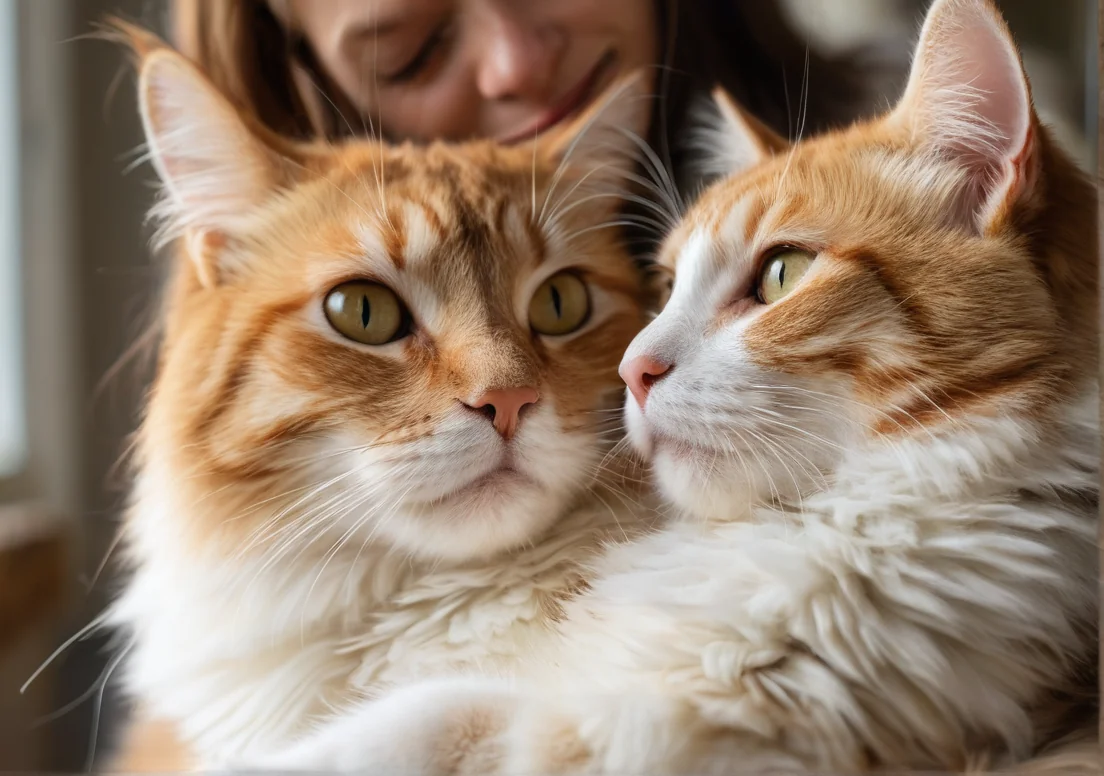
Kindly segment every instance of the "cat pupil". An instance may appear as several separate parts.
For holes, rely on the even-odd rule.
[[[784,286],[786,266],[784,262],[780,262],[779,265],[780,266],[779,273],[779,286],[782,287]]]
[[[362,296],[361,317],[362,325],[364,328],[368,327],[371,317],[371,306],[368,297],[366,295]]]
[[[557,287],[554,284],[551,288],[551,295],[552,301],[557,317],[558,318],[562,317],[562,302],[560,293]]]

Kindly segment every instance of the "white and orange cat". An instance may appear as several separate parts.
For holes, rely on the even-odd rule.
[[[638,536],[656,517],[609,454],[620,426],[619,356],[644,324],[648,294],[615,228],[637,144],[634,133],[651,111],[644,76],[628,76],[576,122],[527,146],[506,149],[487,142],[417,147],[359,141],[336,147],[291,145],[245,120],[184,57],[138,31],[129,32],[140,61],[140,107],[153,162],[166,187],[157,214],[179,249],[164,307],[164,333],[158,372],[139,435],[136,484],[122,533],[130,576],[108,619],[125,634],[124,687],[150,730],[175,731],[194,766],[211,766],[270,753],[338,710],[394,684],[471,668],[505,673],[562,614],[564,603],[588,584],[588,565],[608,545]]]
[[[989,0],[936,0],[926,19],[905,94],[894,109],[876,120],[787,147],[719,95],[724,124],[715,141],[731,174],[707,190],[667,241],[660,259],[676,277],[670,301],[630,346],[621,367],[632,398],[626,409],[630,438],[651,460],[659,489],[685,518],[602,557],[588,591],[565,604],[555,637],[537,646],[515,682],[472,676],[423,683],[351,710],[260,765],[413,774],[848,772],[1010,765],[1035,754],[1046,735],[1054,696],[1094,669],[1097,627],[1098,390],[1096,193],[1037,120],[1018,53],[1002,19]],[[1078,750],[1091,769],[1091,747]]]

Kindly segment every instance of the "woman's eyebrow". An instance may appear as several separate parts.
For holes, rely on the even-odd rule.
[[[384,8],[375,7],[366,13],[363,20],[358,20],[351,26],[361,34],[374,34],[380,37],[391,34],[421,20],[433,17],[451,4],[438,2],[420,2],[412,3],[406,0],[400,2],[383,4]]]

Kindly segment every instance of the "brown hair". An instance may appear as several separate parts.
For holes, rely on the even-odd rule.
[[[266,0],[175,0],[173,10],[173,39],[180,51],[201,66],[213,83],[231,99],[274,131],[291,138],[330,137],[340,135],[344,125],[334,119],[336,114],[351,116],[356,111],[316,64],[309,48],[301,38],[290,34],[272,12]]]

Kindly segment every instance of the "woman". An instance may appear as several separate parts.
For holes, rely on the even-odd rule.
[[[577,112],[621,71],[653,65],[657,101],[648,141],[665,156],[680,181],[688,182],[681,139],[688,122],[692,98],[721,83],[765,123],[786,136],[853,119],[870,99],[851,62],[826,60],[809,49],[790,28],[781,7],[772,0],[555,0],[176,0],[175,42],[208,72],[216,84],[275,131],[294,137],[328,137],[377,131],[392,140],[491,137],[508,142],[526,139]]]

